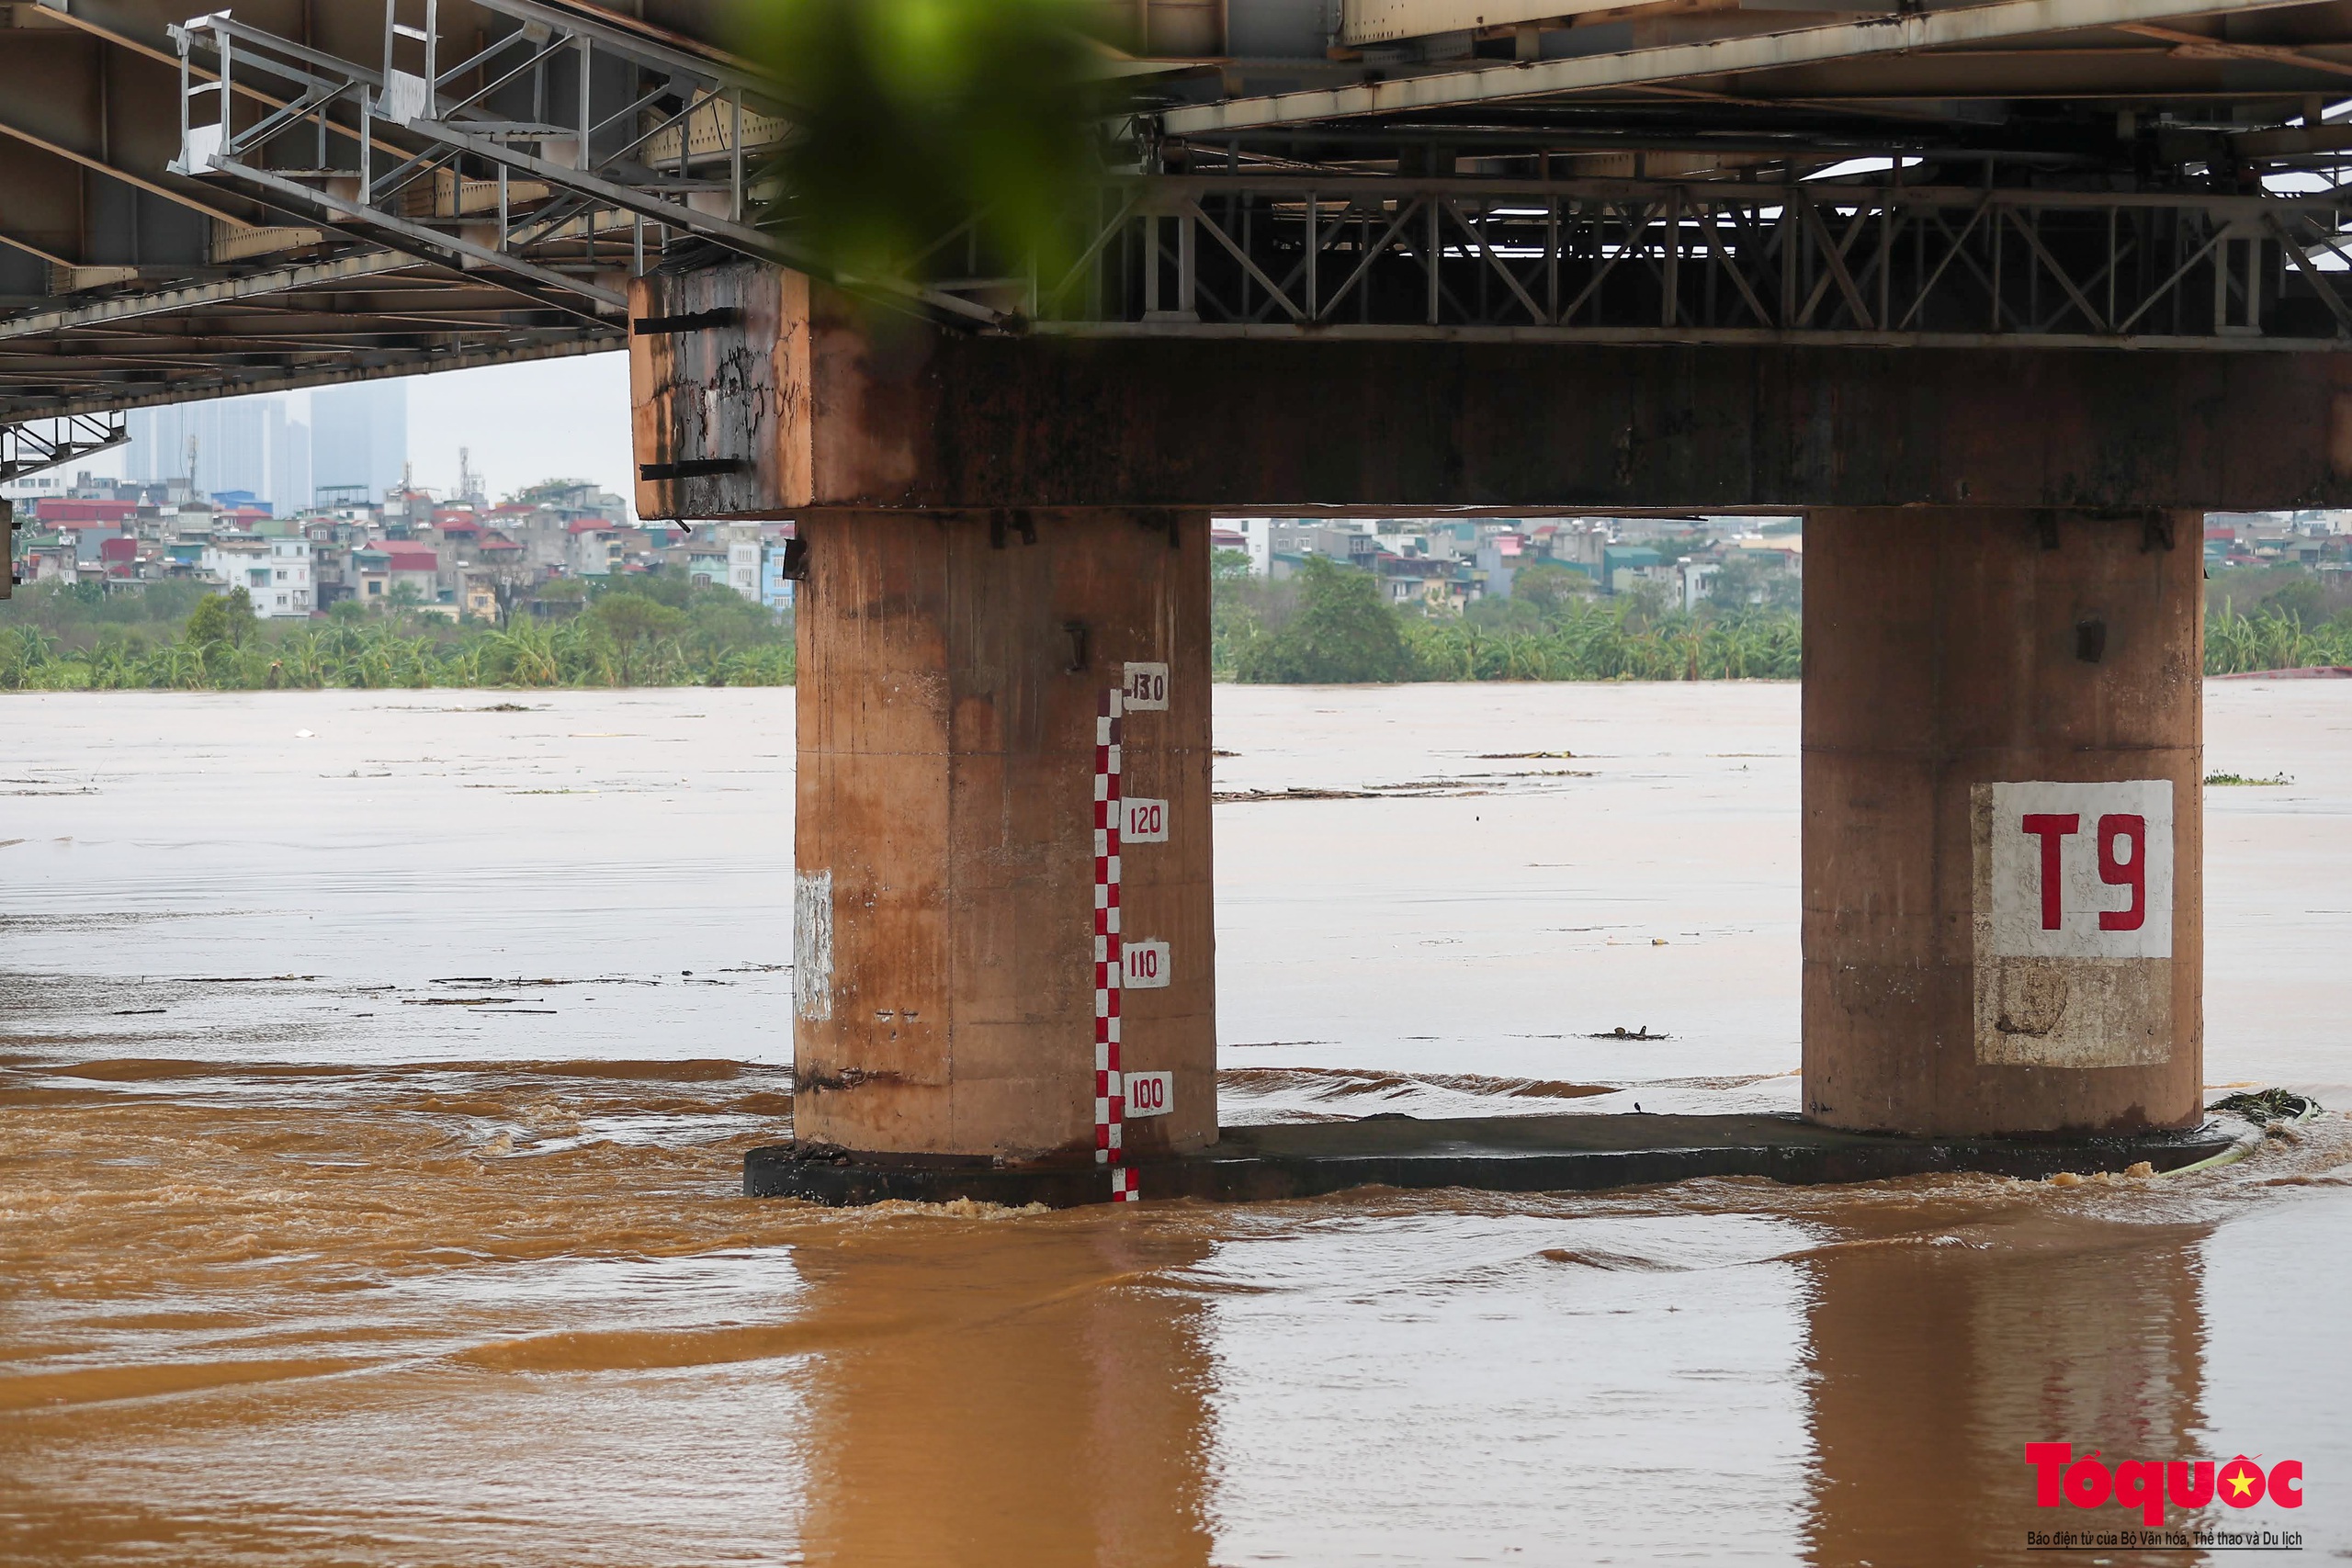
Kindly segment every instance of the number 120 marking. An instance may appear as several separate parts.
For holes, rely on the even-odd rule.
[[[1169,816],[1167,801],[1142,797],[1128,797],[1123,803],[1125,807],[1122,829],[1122,841],[1126,844],[1167,842],[1169,838]]]

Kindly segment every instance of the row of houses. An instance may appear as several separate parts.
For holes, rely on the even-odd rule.
[[[1517,574],[1532,567],[1561,567],[1582,592],[1617,595],[1651,583],[1685,609],[1713,596],[1719,573],[1728,561],[1746,560],[1770,577],[1802,578],[1804,540],[1794,520],[1625,518],[1594,517],[1531,522],[1519,519],[1234,519],[1222,523],[1214,538],[1217,547],[1249,553],[1253,570],[1277,581],[1294,576],[1312,556],[1356,567],[1377,576],[1391,604],[1416,604],[1438,613],[1458,613],[1474,601],[1511,597]]]
[[[2221,513],[2206,514],[2204,532],[2204,552],[2209,567],[2229,569],[2297,565],[2325,572],[2352,570],[2352,513],[2315,510],[2291,513]]]
[[[281,519],[244,496],[181,499],[85,479],[72,493],[33,500],[29,525],[19,519],[15,555],[21,581],[100,581],[114,591],[135,592],[150,581],[186,580],[247,592],[257,615],[299,620],[347,602],[458,617],[502,621],[520,607],[537,614],[563,613],[580,602],[579,585],[662,571],[729,590],[771,607],[790,604],[794,583],[784,575],[790,525],[639,525],[618,496],[584,485],[545,485],[505,503],[441,502],[425,491],[402,487],[378,502],[316,509]]]

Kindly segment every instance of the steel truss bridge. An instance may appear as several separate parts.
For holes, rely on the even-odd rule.
[[[1326,336],[2335,351],[2352,338],[2352,5],[2157,0],[1905,1],[1889,13],[1718,0],[1602,8],[1575,0],[1119,1],[1147,27],[1141,49],[1113,65],[1135,88],[1125,166],[1073,197],[1064,255],[1008,276],[985,276],[974,225],[943,235],[901,285],[854,284],[889,305],[970,332],[1102,336]],[[727,50],[721,4],[565,0],[263,0],[202,17],[159,0],[40,0],[0,9],[0,478],[99,449],[132,406],[620,347],[633,276],[739,254],[822,273],[797,243],[773,159],[793,129],[782,89]],[[98,420],[36,436],[30,421]]]
[[[1312,333],[1641,342],[1826,342],[2328,349],[2352,330],[2343,197],[2199,196],[1832,183],[1257,178],[1149,176],[1109,194],[1115,215],[1094,231],[1080,266],[1033,296],[1034,330],[1088,334]]]

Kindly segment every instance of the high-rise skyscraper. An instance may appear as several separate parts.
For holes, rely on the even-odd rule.
[[[271,485],[269,495],[279,516],[292,515],[313,503],[311,431],[307,422],[287,418],[282,423],[282,431],[272,446]]]
[[[288,416],[286,398],[273,394],[188,403],[130,412],[125,418],[130,439],[122,460],[124,479],[135,483],[162,483],[191,477],[206,494],[246,491],[273,504],[282,516],[311,503],[310,426]]]
[[[311,394],[310,425],[312,488],[322,500],[382,500],[386,491],[401,483],[408,456],[407,389],[404,380],[390,378],[320,389]]]
[[[198,488],[207,493],[240,490],[285,503],[274,491],[275,457],[288,444],[284,400],[272,395],[199,401],[130,412],[125,420],[130,441],[123,459],[126,478],[140,484],[194,478]]]

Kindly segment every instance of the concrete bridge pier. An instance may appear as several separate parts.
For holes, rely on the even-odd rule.
[[[1803,789],[1804,1095],[1809,1118],[1839,1128],[1940,1135],[2141,1130],[2194,1125],[2201,1105],[2201,514],[2193,512],[1876,507],[1811,512],[1806,528]]]
[[[1165,803],[1158,840],[1128,842],[1121,857],[1121,924],[1128,942],[1165,942],[1166,967],[1120,994],[1123,1067],[1174,1073],[1169,1112],[1127,1121],[1124,1143],[1131,1159],[1198,1149],[1216,1141],[1207,517],[1171,511],[816,512],[800,521],[809,570],[798,601],[795,1134],[867,1156],[985,1162],[1092,1161],[1095,1145],[1094,804],[1098,708],[1133,662],[1166,666],[1165,703],[1122,717],[1122,784],[1129,799]]]

